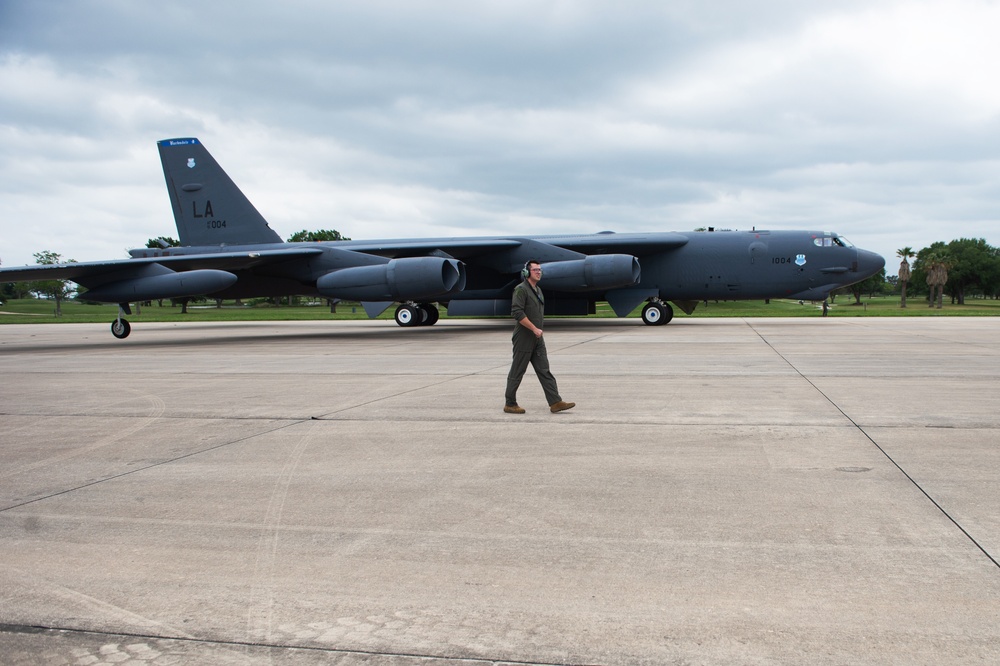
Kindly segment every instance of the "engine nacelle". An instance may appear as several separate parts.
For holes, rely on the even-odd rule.
[[[384,264],[345,268],[325,274],[317,280],[317,289],[322,295],[334,298],[368,301],[427,301],[437,299],[464,289],[466,280],[465,265],[458,260],[435,257],[396,258]]]
[[[211,269],[178,272],[171,271],[163,274],[124,279],[104,284],[86,291],[82,296],[85,300],[122,303],[169,298],[179,298],[206,295],[226,289],[237,281],[237,276],[226,271]]]
[[[582,291],[598,289],[612,289],[637,284],[640,278],[640,267],[637,257],[623,254],[590,255],[583,259],[544,263],[540,286],[546,289],[561,291]]]

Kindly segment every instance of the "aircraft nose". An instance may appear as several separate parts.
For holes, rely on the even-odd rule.
[[[858,267],[857,272],[866,278],[879,272],[885,265],[885,259],[879,254],[866,250],[858,249]]]

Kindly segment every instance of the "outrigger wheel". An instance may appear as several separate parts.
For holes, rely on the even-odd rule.
[[[132,315],[130,304],[126,303],[119,303],[118,317],[111,323],[111,331],[114,337],[120,339],[124,339],[130,334],[131,328],[129,322],[122,315]]]
[[[114,337],[119,339],[123,339],[129,336],[131,329],[129,322],[125,319],[119,318],[111,323],[111,331]]]

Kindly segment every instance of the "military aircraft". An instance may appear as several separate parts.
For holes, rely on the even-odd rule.
[[[209,297],[222,299],[316,294],[331,299],[360,301],[369,317],[375,317],[396,303],[395,322],[401,326],[433,325],[439,318],[438,304],[446,307],[448,315],[483,316],[509,315],[512,292],[529,260],[541,262],[547,315],[593,315],[597,301],[606,301],[620,318],[644,303],[641,318],[647,325],[666,325],[674,315],[669,300],[689,315],[700,301],[783,298],[823,301],[831,291],[865,279],[884,268],[882,256],[857,248],[837,233],[810,231],[717,231],[637,233],[603,233],[575,235],[467,237],[285,243],[281,239],[197,138],[159,140],[158,147],[181,246],[129,250],[131,259],[0,268],[0,282],[66,279],[85,287],[87,300],[120,304],[118,316],[110,327],[115,338],[127,338],[132,328],[123,316],[131,313],[130,303],[169,298]]]

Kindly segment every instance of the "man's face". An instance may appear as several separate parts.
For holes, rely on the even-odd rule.
[[[529,275],[530,279],[537,282],[541,279],[542,274],[542,270],[540,264],[531,263],[529,266]]]

